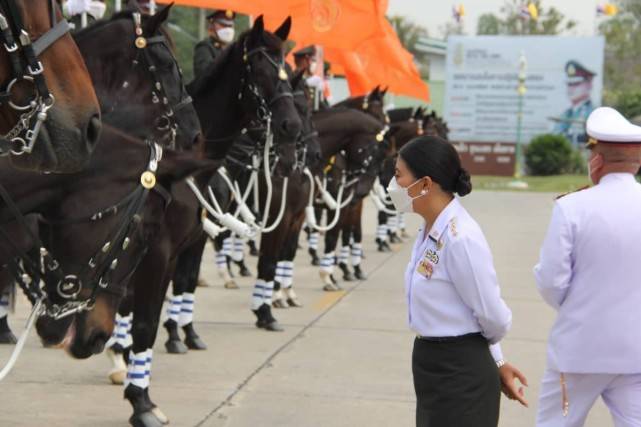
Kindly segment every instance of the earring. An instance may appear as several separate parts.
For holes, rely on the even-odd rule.
[[[424,195],[428,192],[424,189],[422,190],[421,190],[420,194],[423,195]]]

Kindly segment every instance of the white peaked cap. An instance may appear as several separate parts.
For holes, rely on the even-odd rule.
[[[587,119],[586,126],[586,131],[590,138],[587,145],[593,145],[598,143],[637,144],[641,144],[641,127],[630,123],[623,115],[613,108],[607,107],[601,107],[594,110]]]

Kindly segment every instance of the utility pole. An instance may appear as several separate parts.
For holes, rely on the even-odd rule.
[[[515,180],[510,183],[510,187],[525,189],[529,186],[527,183],[521,180],[522,176],[522,138],[523,116],[524,99],[527,90],[526,85],[527,60],[523,51],[521,51],[519,62],[519,69],[517,91],[518,96],[517,115],[517,130],[515,152],[515,165],[514,176]]]

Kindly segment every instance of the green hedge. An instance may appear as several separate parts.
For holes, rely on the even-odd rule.
[[[578,158],[569,140],[562,135],[554,134],[544,134],[534,138],[527,147],[525,154],[525,160],[528,171],[530,175],[539,176],[560,175],[558,174],[577,172],[573,170],[580,166],[581,162]]]

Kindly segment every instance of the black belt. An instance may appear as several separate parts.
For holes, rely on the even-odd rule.
[[[429,337],[417,335],[416,338],[422,341],[438,343],[453,343],[467,340],[471,338],[483,337],[481,333],[477,332],[478,333],[471,333],[458,336],[440,337]]]

